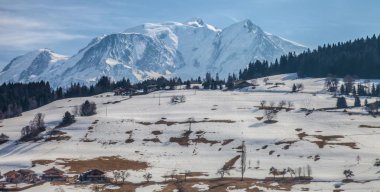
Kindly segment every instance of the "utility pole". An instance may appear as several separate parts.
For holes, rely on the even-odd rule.
[[[159,106],[160,104],[160,92],[159,94]]]
[[[188,119],[189,121],[189,131],[191,131],[191,125],[194,120],[194,118],[190,118]]]
[[[240,156],[241,160],[241,181],[243,181],[244,175],[246,168],[246,150],[245,141],[242,141],[241,150],[236,152],[242,153],[241,154]]]

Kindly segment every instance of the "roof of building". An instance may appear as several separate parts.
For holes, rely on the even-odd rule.
[[[51,168],[44,171],[43,172],[45,173],[53,171],[56,172],[63,173],[65,172],[61,170],[54,167]]]

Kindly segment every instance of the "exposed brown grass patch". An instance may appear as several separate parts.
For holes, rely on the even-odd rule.
[[[342,135],[310,135],[305,132],[304,132],[297,134],[300,140],[302,140],[306,137],[313,137],[317,139],[319,139],[319,141],[312,141],[306,140],[312,143],[315,143],[319,148],[323,148],[327,145],[337,145],[349,147],[352,149],[359,149],[356,145],[356,143],[354,142],[330,142],[333,141],[337,141],[340,139],[344,138],[344,136]]]
[[[318,139],[325,141],[335,141],[340,138],[344,138],[344,136],[340,135],[309,135],[312,136]]]
[[[209,140],[203,137],[199,137],[195,139],[191,139],[192,142],[199,143],[210,144],[210,146],[211,146],[217,143],[221,143],[219,141],[213,140]]]
[[[177,124],[186,124],[191,123],[188,121],[168,121],[164,119],[162,119],[154,123],[148,122],[136,122],[143,125],[150,125],[154,124],[159,125],[165,125],[169,126]],[[196,121],[191,121],[192,124],[193,123],[235,123],[235,121],[229,120],[208,120],[206,117],[204,120]]]
[[[61,141],[70,140],[71,138],[70,136],[66,135],[62,135],[58,136],[54,136],[46,138],[45,141],[48,141],[46,142],[51,141]]]
[[[142,125],[146,125],[147,126],[152,124],[154,123],[146,122],[136,122]]]
[[[232,142],[233,141],[235,140],[233,139],[227,139],[222,141],[224,142],[222,144],[223,146],[228,144]]]
[[[288,141],[280,141],[273,143],[276,145],[287,144],[291,145],[295,143],[295,142],[299,142],[296,140],[292,140]]]
[[[283,140],[284,141],[279,141],[274,143],[275,145],[279,145],[286,144],[282,149],[286,150],[290,148],[291,145],[299,141],[297,140],[291,140],[287,141]]]
[[[54,162],[54,160],[46,160],[40,159],[42,160],[33,160],[32,163],[32,167],[33,167],[38,164],[39,165],[46,165],[50,164]]]
[[[337,145],[349,147],[352,149],[360,149],[355,145],[357,144],[353,142],[349,142],[333,143],[329,143],[323,140],[321,141],[313,141],[311,142],[317,144],[319,148],[323,148],[327,145]]]
[[[302,132],[296,135],[298,136],[300,140],[303,140],[304,137],[309,136],[306,132]]]
[[[238,155],[236,156],[225,163],[223,167],[224,169],[229,170],[235,167],[234,166],[234,165],[236,162],[240,157],[240,155]]]
[[[258,120],[261,121],[263,118],[264,117],[254,117]]]
[[[98,169],[103,171],[124,170],[143,170],[147,168],[148,164],[145,162],[135,161],[124,159],[118,156],[110,156],[108,157],[100,157],[92,159],[85,160],[71,159],[59,159],[63,161],[64,162],[55,162],[59,165],[63,165],[65,167],[69,167],[69,172],[78,174],[88,170],[89,169]]]
[[[157,138],[148,138],[150,139],[147,138],[143,139],[143,141],[148,142],[160,143],[162,142],[158,139],[160,138],[155,137]]]
[[[157,130],[150,132],[154,135],[160,135],[164,132]]]
[[[65,134],[67,133],[62,131],[57,130],[53,130],[50,132],[50,136],[44,140],[48,142],[49,141],[60,141],[67,140],[71,139],[71,137]]]
[[[366,125],[359,125],[359,128],[380,128],[380,126],[376,126]]]
[[[205,131],[199,130],[194,133],[197,135],[205,134]]]
[[[79,141],[84,142],[93,142],[97,140],[95,139],[83,138]]]
[[[190,141],[188,137],[172,137],[168,140],[173,143],[178,143],[178,144],[183,146],[187,146],[189,145],[189,141]]]

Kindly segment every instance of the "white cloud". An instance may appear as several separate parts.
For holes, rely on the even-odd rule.
[[[4,46],[13,48],[18,49],[27,50],[27,47],[35,47],[39,45],[56,43],[60,41],[73,40],[77,39],[88,38],[86,36],[78,34],[73,34],[57,30],[53,25],[44,23],[40,21],[37,21],[20,17],[12,17],[14,18],[6,17],[0,17],[0,47]]]

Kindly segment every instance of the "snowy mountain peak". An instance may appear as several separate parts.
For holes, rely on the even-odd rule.
[[[249,63],[257,59],[273,61],[280,56],[291,51],[298,53],[304,51],[305,47],[293,42],[265,32],[258,26],[248,19],[231,25],[221,30],[205,22],[201,19],[196,18],[183,23],[177,22],[147,23],[126,29],[124,32],[105,35],[95,38],[75,55],[69,58],[65,56],[59,55],[48,49],[41,49],[16,58],[0,73],[0,82],[17,81],[21,82],[47,80],[54,86],[66,86],[77,82],[85,84],[92,84],[103,75],[108,76],[115,80],[119,80],[123,78],[128,78],[133,82],[150,78],[171,77],[177,76],[186,79],[204,76],[206,72],[219,73],[219,77],[224,78],[230,73],[237,73]]]
[[[189,20],[185,23],[188,25],[194,26],[197,27],[201,27],[205,25],[204,21],[200,18],[193,18]]]
[[[45,80],[45,77],[41,78],[45,72],[49,71],[54,68],[59,66],[55,66],[55,64],[60,63],[67,60],[68,58],[67,56],[61,55],[53,52],[52,50],[44,48],[45,49],[40,49],[32,51],[16,58],[12,60],[9,64],[4,67],[0,74],[0,82],[25,82],[34,81]]]

